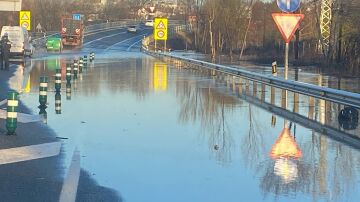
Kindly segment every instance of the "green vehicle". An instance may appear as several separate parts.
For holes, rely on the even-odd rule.
[[[55,36],[51,36],[47,37],[46,45],[47,51],[57,51],[61,52],[63,48],[62,41],[60,36],[54,35]]]

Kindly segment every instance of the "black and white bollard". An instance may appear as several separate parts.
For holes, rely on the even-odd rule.
[[[61,69],[56,69],[55,80],[55,90],[56,92],[60,92],[61,90]]]
[[[96,53],[92,52],[90,54],[90,62],[94,61],[95,59],[95,54]]]
[[[87,68],[87,55],[84,55],[83,62],[84,68]]]
[[[73,66],[74,70],[73,68],[74,72],[74,79],[77,79],[78,71],[78,64],[76,60],[74,60],[74,65]]]
[[[66,71],[66,77],[67,83],[71,83],[71,76],[72,78],[71,73],[71,64],[67,64]]]
[[[55,110],[56,114],[61,114],[61,96],[60,92],[56,92],[55,97]]]
[[[18,93],[14,91],[12,91],[8,93],[7,106],[7,112],[6,127],[8,132],[6,133],[9,135],[14,135],[17,127],[17,117],[18,99]]]
[[[81,74],[83,70],[83,59],[84,58],[80,57],[79,62],[79,74]]]
[[[47,102],[47,98],[48,82],[48,77],[44,76],[42,76],[40,77],[39,94],[39,100],[40,106],[46,106]]]

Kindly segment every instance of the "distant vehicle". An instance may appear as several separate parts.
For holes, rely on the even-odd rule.
[[[76,20],[69,16],[64,16],[61,21],[62,26],[61,27],[61,34],[62,42],[63,46],[80,46],[83,44],[84,32],[84,27],[83,20]]]
[[[6,33],[8,34],[8,38],[11,43],[10,55],[13,56],[27,56],[31,57],[34,51],[34,48],[30,42],[31,41],[31,37],[29,37],[29,34],[25,27],[17,26],[3,26],[1,32],[1,37]]]
[[[154,26],[154,21],[152,20],[148,20],[145,22],[145,26],[152,27]]]
[[[47,37],[46,45],[47,51],[57,51],[61,52],[63,48],[62,40],[60,35],[55,35]]]
[[[137,30],[137,26],[133,25],[131,26],[129,26],[127,30],[127,31],[131,33],[135,33],[139,30]]]

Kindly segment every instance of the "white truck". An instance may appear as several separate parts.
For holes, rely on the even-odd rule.
[[[29,37],[29,34],[25,27],[18,26],[3,26],[1,32],[1,37],[5,35],[6,32],[9,40],[11,44],[10,55],[11,56],[27,56],[31,57],[34,49],[31,43],[30,44],[31,37]]]

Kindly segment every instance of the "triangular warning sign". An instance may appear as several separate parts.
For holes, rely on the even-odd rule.
[[[282,13],[273,13],[272,16],[276,24],[284,39],[286,43],[289,43],[291,40],[296,30],[299,26],[300,23],[304,17],[304,14],[300,14]]]
[[[164,25],[163,21],[160,21],[157,26],[156,29],[166,29],[165,24]]]
[[[21,18],[21,20],[30,20],[30,19],[26,13],[25,12]]]
[[[295,141],[295,140],[290,134],[290,129],[288,128],[284,128],[280,135],[273,146],[270,152],[270,157],[274,159],[277,159],[281,157],[288,158],[297,158],[295,159],[302,157],[302,152],[299,148]]]

